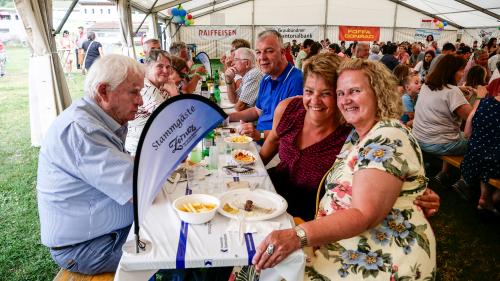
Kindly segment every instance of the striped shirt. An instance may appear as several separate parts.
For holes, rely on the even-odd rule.
[[[143,104],[138,109],[135,119],[129,122],[128,128],[128,132],[126,140],[125,145],[126,150],[132,154],[130,155],[135,155],[140,136],[145,125],[154,110],[166,100],[170,97],[166,91],[162,91],[155,87],[148,79],[144,79],[144,87],[141,91],[141,95],[143,100]]]
[[[40,151],[38,167],[37,188],[37,194],[41,231],[41,239],[43,244],[49,247],[57,247],[75,244],[86,241],[125,227],[133,223],[133,208],[130,202],[132,195],[133,159],[124,149],[124,143],[127,127],[119,124],[107,114],[90,98],[85,97],[80,100],[76,101],[55,120],[47,132]]]
[[[248,107],[254,107],[258,94],[259,86],[262,79],[263,75],[257,67],[254,67],[245,74],[242,79],[240,86],[236,92],[238,96],[240,101],[244,102]]]

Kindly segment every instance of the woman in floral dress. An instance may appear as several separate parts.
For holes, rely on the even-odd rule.
[[[321,184],[327,190],[320,203],[317,218],[292,229],[272,231],[259,246],[253,261],[258,271],[275,265],[284,259],[292,252],[305,246],[314,246],[305,249],[308,254],[304,280],[435,280],[436,246],[433,232],[421,209],[412,204],[416,197],[424,192],[427,180],[425,176],[422,156],[418,143],[408,130],[399,123],[398,119],[402,111],[401,101],[396,90],[396,82],[384,65],[373,61],[353,60],[343,62],[340,67],[337,85],[337,105],[348,123],[352,124],[354,129],[346,141],[333,166]]]

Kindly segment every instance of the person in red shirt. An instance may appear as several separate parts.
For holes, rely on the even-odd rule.
[[[288,62],[294,64],[294,60],[291,52],[291,44],[288,42],[284,44],[285,50],[285,56]]]

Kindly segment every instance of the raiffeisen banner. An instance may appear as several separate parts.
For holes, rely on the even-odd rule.
[[[237,26],[196,26],[196,33],[199,39],[204,40],[217,40],[230,39],[237,38],[239,33],[239,27]]]
[[[339,40],[344,41],[379,41],[380,35],[380,27],[374,27],[352,26],[339,26]]]
[[[171,173],[205,135],[223,121],[228,116],[217,105],[205,98],[197,95],[181,95],[169,99],[157,108],[148,120],[141,134],[135,158],[133,185],[134,223],[134,232],[138,242],[139,227],[154,199]]]

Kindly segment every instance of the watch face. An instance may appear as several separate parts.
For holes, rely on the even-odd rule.
[[[305,231],[301,228],[297,228],[297,232],[298,236],[302,237],[305,236]]]

